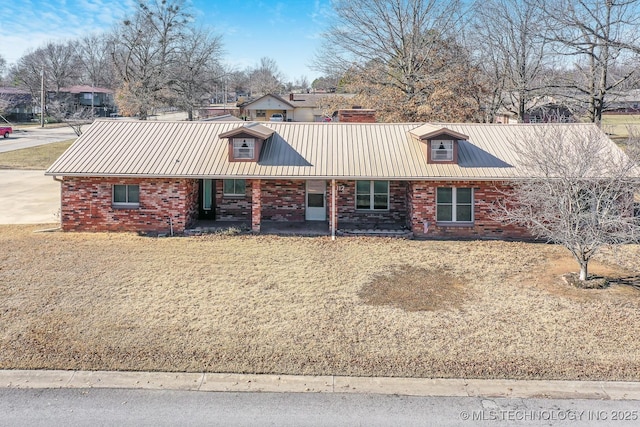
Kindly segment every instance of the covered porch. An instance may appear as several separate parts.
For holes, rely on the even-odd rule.
[[[410,231],[407,226],[406,183],[389,181],[359,181],[306,179],[233,179],[201,180],[199,187],[199,214],[190,230],[191,233],[202,233],[221,232],[225,230],[251,231],[266,234],[295,235],[379,235],[383,236],[406,235]]]
[[[266,234],[286,236],[331,236],[331,230],[328,222],[322,221],[301,221],[295,222],[273,221],[263,221],[260,230],[260,234]],[[336,231],[337,236],[373,236],[410,238],[414,235],[407,227],[396,223],[361,223],[352,222],[348,223],[342,223]],[[199,220],[191,227],[185,230],[185,235],[192,235],[236,233],[247,233],[252,232],[251,221],[229,221]]]

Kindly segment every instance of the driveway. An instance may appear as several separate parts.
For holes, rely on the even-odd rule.
[[[15,150],[37,146],[77,138],[77,136],[71,127],[66,126],[62,127],[48,128],[31,127],[14,129],[14,133],[11,134],[9,138],[0,138],[0,153]]]
[[[60,183],[45,175],[43,170],[0,170],[0,224],[46,224],[59,222],[58,213],[60,206]]]

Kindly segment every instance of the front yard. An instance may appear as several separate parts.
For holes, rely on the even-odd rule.
[[[260,236],[222,236],[151,238],[129,234],[33,233],[48,226],[0,226],[0,369],[34,369],[145,370],[380,376],[640,380],[640,291],[632,286],[615,284],[603,290],[578,290],[559,280],[560,274],[578,268],[565,250],[557,246],[525,243],[412,241],[377,238],[315,238]],[[640,247],[630,246],[617,253],[610,252],[592,264],[590,272],[637,282]]]

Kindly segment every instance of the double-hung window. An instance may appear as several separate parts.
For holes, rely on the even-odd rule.
[[[113,187],[113,206],[118,207],[131,208],[135,208],[139,207],[139,185],[128,185],[115,184]]]
[[[387,210],[389,207],[389,181],[356,181],[356,209],[369,210]]]
[[[453,161],[453,140],[431,140],[431,161]]]
[[[254,159],[255,140],[252,138],[234,138],[233,143],[233,155],[234,159]]]
[[[223,194],[226,196],[245,196],[246,184],[244,179],[225,179],[223,182]]]
[[[436,219],[439,222],[452,222],[469,223],[473,222],[473,188],[468,188],[443,187],[437,188],[436,201],[437,210]]]

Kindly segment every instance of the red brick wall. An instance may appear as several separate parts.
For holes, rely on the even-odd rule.
[[[245,180],[245,193],[244,197],[238,196],[225,196],[223,186],[224,182],[221,178],[216,181],[216,220],[238,220],[249,221],[251,220],[252,204],[252,199],[251,180]]]
[[[261,190],[262,208],[262,219],[273,221],[305,221],[305,205],[306,181],[302,180],[262,180]]]
[[[407,202],[409,209],[408,224],[416,236],[422,237],[447,238],[496,238],[527,239],[532,237],[525,228],[502,223],[492,219],[492,206],[499,199],[503,197],[501,192],[508,189],[508,185],[503,182],[467,181],[436,181],[432,182],[418,181],[408,182]],[[474,188],[474,223],[469,225],[453,225],[445,226],[436,224],[436,191],[437,187],[449,187]],[[425,234],[424,222],[429,222],[428,230]]]
[[[62,200],[61,219],[63,231],[125,231],[168,232],[170,228],[170,217],[174,232],[179,233],[192,224],[197,215],[198,191],[198,180],[177,179],[100,178],[65,177],[62,186]],[[130,209],[116,208],[112,207],[112,188],[114,184],[140,185],[140,207]]]
[[[405,224],[407,220],[407,183],[400,181],[389,181],[389,187],[390,198],[389,203],[389,210],[378,210],[372,211],[356,210],[356,202],[355,198],[356,186],[356,181],[344,181],[340,180],[336,182],[337,190],[337,220],[338,226],[342,223],[394,223]]]
[[[376,111],[371,109],[343,109],[338,111],[338,121],[345,123],[376,123]]]

